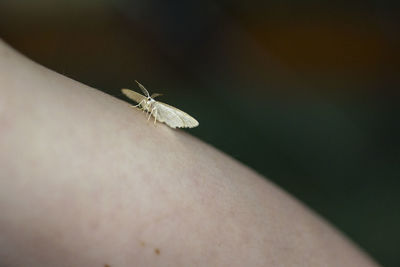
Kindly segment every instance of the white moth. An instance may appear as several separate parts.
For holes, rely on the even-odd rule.
[[[121,90],[124,95],[138,103],[137,105],[132,107],[137,107],[141,109],[149,114],[148,121],[152,115],[154,118],[154,124],[157,121],[165,123],[172,128],[191,128],[196,127],[199,125],[198,121],[186,113],[176,108],[164,103],[154,100],[154,98],[161,95],[157,93],[150,95],[144,86],[137,81],[136,82],[144,95],[138,93],[132,90],[128,89],[123,89]]]

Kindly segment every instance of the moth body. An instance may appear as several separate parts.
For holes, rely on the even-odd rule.
[[[142,95],[136,92],[129,89],[122,89],[122,93],[139,104],[133,107],[137,107],[145,112],[149,113],[148,121],[152,115],[154,118],[154,124],[157,121],[165,123],[172,128],[185,128],[183,127],[192,128],[197,126],[200,124],[195,119],[186,113],[174,107],[164,103],[155,100],[154,98],[161,94],[154,94],[150,95],[143,85],[136,81],[139,87],[145,95]]]
[[[154,105],[156,101],[150,97],[147,98],[142,100],[137,106],[139,106],[142,110],[147,112],[151,112],[151,111],[154,107],[156,105]]]

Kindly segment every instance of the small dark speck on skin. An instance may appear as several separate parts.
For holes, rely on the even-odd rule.
[[[144,241],[141,241],[140,243],[142,247],[145,247],[146,245]]]
[[[105,263],[104,267],[110,267],[110,265],[106,264]]]
[[[153,250],[155,251],[154,252],[158,255],[160,254],[160,250],[157,248]]]

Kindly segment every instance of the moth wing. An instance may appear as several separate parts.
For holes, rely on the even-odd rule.
[[[140,103],[143,99],[147,99],[146,98],[143,94],[142,96],[141,94],[129,89],[121,89],[122,93],[129,98],[134,101],[138,103]]]
[[[161,122],[165,122],[166,124],[172,128],[191,128],[195,127],[199,125],[198,121],[192,117],[188,114],[174,107],[169,105],[162,102],[156,102],[157,114],[157,119]]]

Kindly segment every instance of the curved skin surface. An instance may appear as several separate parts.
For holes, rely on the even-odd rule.
[[[375,266],[374,262],[324,221],[296,200],[251,170],[215,149],[180,130],[174,130],[162,124],[152,125],[141,112],[133,109],[126,103],[47,69],[20,55],[0,40],[0,266],[82,266],[86,267],[165,266]]]

